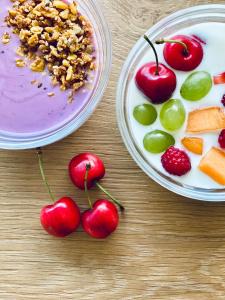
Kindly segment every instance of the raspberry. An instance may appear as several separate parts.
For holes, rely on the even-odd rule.
[[[219,144],[222,149],[225,149],[225,129],[223,129],[220,134],[218,140]]]
[[[221,100],[221,102],[225,108],[225,94],[224,94]]]
[[[191,163],[189,158],[187,154],[183,151],[179,149],[172,146],[168,148],[166,152],[162,155],[161,160],[162,165],[167,172],[173,175],[180,176],[184,175],[190,171],[191,169]]]

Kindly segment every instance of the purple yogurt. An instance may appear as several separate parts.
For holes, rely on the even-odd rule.
[[[59,86],[53,87],[47,71],[45,75],[31,71],[27,66],[20,68],[15,65],[16,58],[21,58],[16,54],[16,50],[20,44],[18,36],[11,33],[11,29],[6,26],[4,20],[8,10],[12,5],[11,0],[1,0],[0,19],[0,38],[4,32],[9,32],[11,36],[10,43],[5,45],[0,42],[0,135],[9,135],[38,136],[56,130],[69,122],[83,110],[87,104],[91,96],[93,88],[97,82],[98,72],[96,71],[90,75],[89,81],[85,87],[77,92],[72,103],[68,103],[68,95],[69,91],[60,91]],[[39,87],[31,83],[34,80],[43,84]],[[47,94],[52,92],[56,95],[50,98]]]

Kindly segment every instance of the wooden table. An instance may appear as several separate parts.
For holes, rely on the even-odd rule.
[[[84,195],[72,186],[67,176],[67,165],[70,158],[75,154],[86,150],[98,153],[104,160],[107,168],[107,174],[103,184],[123,201],[127,210],[116,233],[106,241],[97,241],[90,238],[80,230],[69,238],[61,240],[50,237],[41,228],[39,222],[39,212],[42,206],[50,202],[41,180],[34,151],[13,152],[9,151],[1,151],[0,174],[1,179],[0,192],[0,300],[24,300],[28,299],[45,300],[90,299],[95,300],[162,299],[190,300],[225,299],[225,204],[202,203],[186,199],[169,192],[152,181],[136,166],[124,146],[117,127],[115,113],[115,98],[116,86],[121,66],[133,44],[146,29],[163,17],[179,9],[193,5],[208,3],[210,1],[192,0],[183,1],[169,0],[100,0],[112,30],[114,55],[111,79],[103,100],[95,113],[83,127],[69,137],[45,149],[46,168],[50,183],[57,197],[67,194],[74,197],[83,209],[87,207]],[[103,197],[98,191],[92,191],[92,197]],[[218,0],[209,3],[225,3]]]

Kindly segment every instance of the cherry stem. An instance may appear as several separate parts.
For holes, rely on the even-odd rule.
[[[85,192],[87,196],[90,208],[92,209],[93,208],[92,204],[88,190],[87,181],[88,183],[88,175],[89,171],[91,168],[91,166],[89,162],[87,165],[86,163],[86,169],[84,181]]]
[[[46,177],[45,174],[43,164],[44,166],[43,157],[43,153],[41,149],[42,148],[37,148],[37,152],[39,165],[40,171],[42,178],[43,181],[47,189],[49,195],[53,202],[55,202],[55,199],[52,192],[51,191],[51,190]]]
[[[103,187],[100,183],[96,181],[95,183],[99,189],[105,193],[114,203],[118,205],[121,211],[124,211],[125,209],[125,208],[120,202],[120,201],[115,198],[104,188]]]
[[[153,50],[155,56],[156,62],[156,68],[155,75],[159,75],[159,62],[158,55],[155,48],[153,44],[150,40],[146,35],[144,35],[144,39],[146,40]]]
[[[187,45],[183,42],[179,40],[163,39],[163,38],[155,41],[155,43],[159,45],[159,44],[170,43],[174,43],[179,44],[184,47],[185,54],[188,54],[188,49]]]

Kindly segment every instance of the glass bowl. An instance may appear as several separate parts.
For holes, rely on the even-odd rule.
[[[199,188],[183,184],[168,176],[162,173],[152,166],[150,162],[145,157],[141,150],[137,145],[133,136],[129,123],[128,110],[127,106],[128,100],[128,91],[131,80],[133,77],[141,58],[149,51],[149,47],[143,38],[140,38],[129,54],[123,66],[119,80],[117,90],[117,101],[116,105],[117,113],[117,119],[120,131],[124,142],[131,156],[143,171],[151,178],[159,184],[169,190],[186,197],[198,200],[211,201],[225,201],[225,188],[213,189]],[[225,23],[225,5],[201,5],[182,10],[172,14],[160,21],[148,30],[146,34],[152,41],[163,37],[168,36],[181,29],[190,26],[206,22],[216,22]]]
[[[95,83],[90,93],[88,100],[77,112],[64,122],[61,123],[44,131],[22,134],[24,133],[13,133],[0,130],[0,148],[5,149],[26,149],[40,147],[53,143],[67,136],[79,128],[90,116],[94,111],[101,99],[108,82],[111,68],[112,53],[111,36],[105,17],[103,16],[101,8],[95,0],[77,0],[79,12],[88,19],[92,26],[96,45],[97,52],[96,52],[98,68]]]

